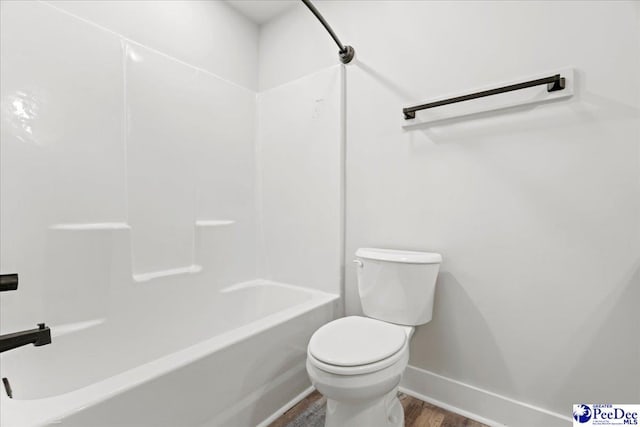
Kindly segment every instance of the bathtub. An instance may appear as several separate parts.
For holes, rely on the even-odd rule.
[[[26,427],[47,425],[89,427],[95,426],[168,427],[250,426],[266,424],[310,387],[305,370],[306,346],[311,334],[320,326],[336,317],[340,296],[260,279],[224,288],[185,307],[169,296],[152,301],[141,310],[126,308],[113,319],[96,319],[80,323],[52,326],[53,344],[37,348],[28,346],[2,354],[2,375],[9,377],[15,396],[10,400],[2,390],[0,424],[4,427]]]

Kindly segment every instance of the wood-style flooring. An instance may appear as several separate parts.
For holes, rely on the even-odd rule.
[[[435,406],[410,396],[400,393],[399,398],[403,406],[405,415],[405,427],[487,427],[486,425]],[[324,425],[326,399],[318,392],[314,391],[272,423],[269,427],[323,427]]]

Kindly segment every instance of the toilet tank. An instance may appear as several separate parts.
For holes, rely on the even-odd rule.
[[[430,321],[432,317],[436,280],[442,258],[440,254],[434,253],[372,248],[361,248],[356,251],[356,257],[358,284],[358,289],[363,311],[366,316],[384,321],[398,324],[414,326],[424,324]]]

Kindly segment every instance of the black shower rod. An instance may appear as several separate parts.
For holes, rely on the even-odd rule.
[[[310,1],[311,0],[302,0],[302,1],[316,17],[321,23],[329,33],[339,48],[339,57],[342,63],[346,64],[350,62],[353,58],[355,54],[354,48],[348,45],[343,45],[331,27],[320,13]]]

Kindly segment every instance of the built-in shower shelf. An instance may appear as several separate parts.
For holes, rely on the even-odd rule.
[[[194,274],[198,273],[202,271],[202,266],[194,264],[186,267],[182,267],[145,273],[133,274],[134,281],[139,282],[146,282],[154,279],[173,276],[187,274]]]
[[[71,223],[55,224],[49,227],[49,229],[54,230],[79,231],[106,230],[126,230],[130,229],[129,224],[121,222],[107,222],[103,223]]]
[[[226,226],[234,224],[236,222],[233,220],[197,220],[195,224],[196,224],[197,227],[213,227]]]
[[[68,231],[78,232],[89,231],[106,231],[131,230],[131,226],[124,222],[102,222],[100,223],[60,223],[49,226],[49,230]],[[200,273],[204,269],[201,265],[194,263],[188,266],[145,272],[132,274],[133,281],[139,283],[167,277]],[[195,221],[196,229],[210,229],[222,227],[227,227],[236,224],[234,220],[204,219]],[[64,331],[67,325],[62,330]]]

